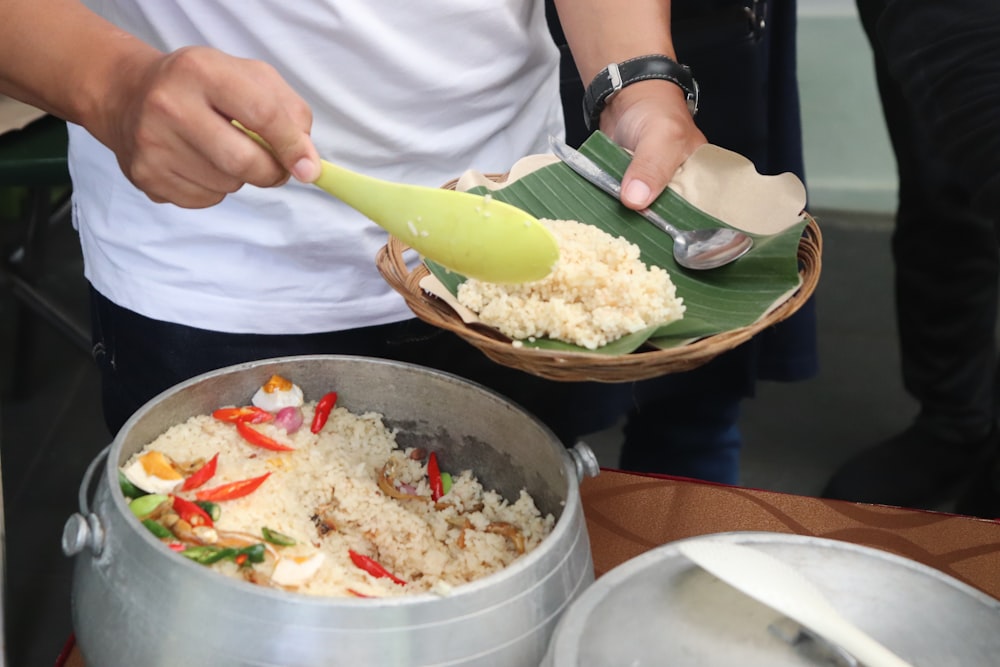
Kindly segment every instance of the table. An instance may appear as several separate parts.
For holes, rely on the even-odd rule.
[[[581,491],[597,576],[654,547],[674,540],[711,533],[737,531],[766,531],[836,539],[881,549],[926,564],[1000,599],[1000,522],[933,512],[819,499],[774,492],[713,484],[673,477],[638,475],[605,468],[598,477],[583,481]],[[70,645],[55,667],[85,667],[80,654]]]

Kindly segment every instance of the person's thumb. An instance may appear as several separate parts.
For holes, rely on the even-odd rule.
[[[297,133],[292,136],[276,137],[271,144],[271,152],[277,160],[293,177],[304,183],[312,183],[319,178],[321,169],[319,155],[308,133]]]
[[[315,153],[314,149],[311,154],[307,154],[295,160],[289,170],[292,175],[298,180],[304,183],[311,183],[315,181],[319,178],[321,169],[319,160]]]
[[[662,150],[653,155],[640,144],[636,150],[634,156],[623,177],[621,200],[626,207],[637,210],[649,207],[663,191],[680,165],[682,156],[676,155],[669,158],[664,156]]]
[[[268,151],[276,161],[298,180],[305,183],[311,183],[318,179],[321,169],[318,154],[308,134],[304,133],[295,136],[289,139],[276,136],[269,138],[260,133],[250,129],[237,120],[232,120],[231,124],[242,131],[259,145]]]

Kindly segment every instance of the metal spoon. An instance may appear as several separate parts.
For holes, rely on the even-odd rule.
[[[686,268],[697,270],[713,269],[728,264],[746,254],[752,248],[753,240],[746,233],[724,227],[683,231],[679,230],[649,208],[636,212],[672,237],[674,243],[673,250],[674,257],[678,264]],[[589,182],[619,200],[621,192],[621,183],[587,157],[554,137],[550,137],[549,141],[555,155]]]

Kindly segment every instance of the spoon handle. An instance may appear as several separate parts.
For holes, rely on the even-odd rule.
[[[549,141],[554,153],[558,158],[586,180],[608,194],[618,199],[621,193],[621,183],[607,172],[581,153],[554,137],[550,136]]]
[[[658,214],[648,208],[637,211],[637,213],[645,219],[656,226],[676,240],[679,233],[680,233],[677,229]]]
[[[694,540],[678,543],[678,550],[693,562],[724,582],[799,623],[826,640],[841,647],[866,667],[913,667],[839,613],[819,589],[795,567],[763,551],[747,546],[719,540]]]
[[[571,147],[555,138],[550,136],[549,141],[555,155],[583,178],[606,193],[620,200],[621,190],[621,182],[584,155]],[[647,208],[636,212],[640,215],[676,240],[679,231],[662,217]]]
[[[321,174],[313,184],[363,213],[365,209],[359,202],[369,201],[373,198],[377,198],[380,194],[377,190],[379,180],[359,174],[333,164],[325,160],[321,160]],[[232,124],[273,155],[275,155],[274,148],[256,132],[245,127],[239,121],[233,120]]]

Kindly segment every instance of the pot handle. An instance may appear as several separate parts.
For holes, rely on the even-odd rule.
[[[567,450],[574,464],[577,473],[578,481],[582,482],[586,477],[596,477],[600,472],[600,467],[596,456],[591,448],[584,441],[578,441],[571,449]]]
[[[90,511],[90,505],[89,496],[94,476],[99,466],[107,457],[112,446],[108,444],[94,459],[89,465],[84,475],[78,494],[78,503],[80,511],[71,515],[65,524],[62,537],[62,548],[65,555],[72,556],[80,553],[88,546],[94,555],[100,555],[104,545],[104,530],[98,516]]]

